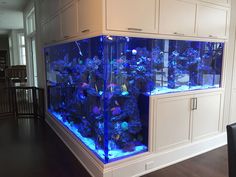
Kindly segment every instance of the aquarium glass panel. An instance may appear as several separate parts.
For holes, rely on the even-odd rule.
[[[113,36],[99,36],[92,38],[68,43],[45,48],[48,96],[48,111],[55,117],[70,131],[74,133],[83,144],[105,163],[107,163],[130,156],[148,151],[149,97],[152,95],[200,89],[220,88],[221,84],[221,78],[224,43],[156,39]]]

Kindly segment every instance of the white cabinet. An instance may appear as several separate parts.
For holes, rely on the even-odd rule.
[[[215,4],[219,4],[226,5],[230,3],[230,0],[200,0],[200,1],[214,3]]]
[[[180,35],[185,36],[183,35],[191,36],[195,35],[195,28],[196,14],[197,4],[192,2],[189,2],[181,0],[160,0],[160,18],[159,33],[161,34]]]
[[[225,38],[227,33],[228,11],[227,9],[219,6],[215,6],[206,4],[199,4],[198,8],[197,17],[197,30],[198,36],[212,38]]]
[[[106,26],[107,30],[115,30],[122,31],[137,32],[152,33],[156,33],[157,31],[157,24],[158,20],[157,16],[158,10],[159,0],[106,0]]]
[[[64,9],[63,10],[61,13],[61,22],[62,34],[62,38],[65,39],[73,37],[77,35],[78,35],[78,2],[74,2]]]
[[[195,108],[193,111],[193,129],[192,134],[193,140],[197,140],[201,138],[215,134],[219,132],[221,116],[221,110],[222,94],[220,93],[214,93],[212,94],[204,94],[196,95],[195,104]]]
[[[55,17],[51,20],[49,24],[50,24],[49,27],[49,34],[51,37],[51,42],[56,42],[60,40],[61,38],[61,29],[60,27],[61,23],[60,18],[61,17],[57,16]]]
[[[66,6],[68,4],[74,0],[60,0],[60,5],[62,8]]]
[[[79,0],[79,5],[78,3],[79,9],[79,33],[82,35],[95,32],[102,28],[102,0]]]
[[[190,105],[190,97],[175,97],[173,98],[166,98],[157,100],[156,105],[154,105],[154,112],[155,110],[154,117],[154,122],[155,139],[154,143],[156,146],[156,150],[158,151],[180,145],[184,143],[186,143],[190,141],[190,134],[189,129],[191,112]]]
[[[171,97],[169,95],[165,97],[153,96],[150,99],[150,103],[151,109],[150,115],[151,122],[153,119],[154,125],[153,131],[154,151],[160,152],[164,150],[173,148],[207,137],[212,136],[220,132],[220,128],[222,124],[222,108],[223,100],[222,92],[221,91],[217,92],[197,94],[189,94],[186,96],[175,96]]]
[[[58,0],[42,0],[40,4],[41,18],[42,21],[44,22],[48,20],[53,16],[55,16],[56,12],[59,10],[60,6],[60,4]]]
[[[60,17],[58,16],[56,16],[53,18],[45,24],[44,23],[42,31],[43,35],[43,40],[44,44],[47,44],[59,41],[61,38]]]

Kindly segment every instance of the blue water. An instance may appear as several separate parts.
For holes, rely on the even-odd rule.
[[[149,115],[149,96],[170,93],[217,88],[221,88],[224,43],[216,42],[207,42],[157,39],[128,37],[124,36],[99,36],[91,38],[48,47],[44,50],[46,62],[48,101],[48,108],[52,115],[58,119],[68,130],[75,134],[81,142],[105,163],[107,163],[148,151]]]
[[[105,154],[103,149],[97,149],[96,146],[95,142],[92,138],[88,138],[84,137],[79,133],[77,128],[74,125],[67,122],[62,119],[61,115],[55,112],[49,110],[50,113],[56,118],[67,128],[78,138],[79,138],[81,142],[85,145],[92,151],[96,154],[97,154],[100,159],[104,160],[105,158]],[[148,150],[147,146],[141,145],[140,146],[136,146],[134,151],[130,152],[125,152],[121,150],[117,149],[115,150],[109,149],[109,160],[112,161],[113,159],[117,159],[123,157],[125,157],[137,154],[142,152],[146,152]]]

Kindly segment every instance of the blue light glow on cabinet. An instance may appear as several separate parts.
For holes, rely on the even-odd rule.
[[[48,103],[48,110],[55,117],[65,126],[78,137],[79,140],[86,146],[100,159],[105,163],[131,156],[148,151],[148,123],[149,96],[159,94],[164,94],[172,92],[218,88],[221,86],[221,78],[224,43],[168,40],[110,36],[100,36],[87,39],[54,46],[45,48],[46,67],[47,73]]]

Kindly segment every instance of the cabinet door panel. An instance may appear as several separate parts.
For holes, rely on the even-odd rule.
[[[55,16],[55,17],[45,24],[44,24],[42,28],[43,36],[43,40],[45,44],[47,44],[59,41],[61,38],[61,31],[60,20],[59,16]]]
[[[229,1],[231,0],[200,0],[203,1],[217,4],[221,4],[224,5],[225,3],[225,5],[229,4]]]
[[[100,0],[80,0],[79,3],[79,32],[82,34],[84,34],[96,31],[100,29],[101,29],[102,15],[102,1]]]
[[[222,94],[219,93],[215,94],[206,94],[198,95],[197,98],[197,109],[193,111],[193,140],[196,140],[216,133],[219,132],[219,128],[221,115],[221,95]]]
[[[78,33],[78,3],[76,2],[74,3],[73,3],[68,7],[62,11],[61,15],[62,29],[62,36],[64,39],[76,36]]]
[[[157,105],[155,106],[156,110],[156,116],[154,117],[155,123],[155,130],[156,130],[155,134],[155,138],[156,150],[159,151],[163,149],[165,149],[177,146],[190,141],[190,119],[191,115],[190,102],[190,97],[179,97],[175,98],[169,98],[161,99],[157,101]]]
[[[160,18],[159,33],[163,34],[180,35],[195,35],[196,7],[197,7],[196,3],[187,2],[179,0],[160,0]]]
[[[61,5],[62,8],[74,0],[62,0],[60,1]]]
[[[157,32],[157,25],[156,23],[158,7],[158,0],[106,0],[106,4],[107,12],[106,16],[107,24],[107,29],[110,30],[119,30],[123,31],[140,32],[145,32],[150,33]]]
[[[215,6],[199,5],[198,10],[197,19],[198,31],[198,35],[200,36],[207,37],[220,38],[224,38],[226,37],[227,29],[227,23],[228,13],[227,9]]]

